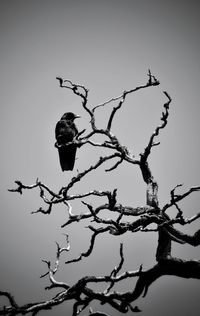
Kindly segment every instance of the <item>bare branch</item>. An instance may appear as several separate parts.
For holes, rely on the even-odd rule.
[[[65,289],[69,289],[69,285],[63,282],[58,282],[60,281],[55,280],[54,275],[58,271],[60,259],[60,257],[63,252],[67,252],[70,250],[69,237],[67,234],[62,234],[65,236],[66,240],[67,246],[61,248],[57,242],[56,241],[57,248],[55,265],[54,270],[51,266],[51,262],[50,261],[42,260],[43,262],[47,264],[48,270],[48,272],[42,275],[41,274],[41,278],[45,277],[45,276],[49,275],[49,277],[51,284],[50,286],[46,287],[46,289],[51,289],[57,287],[61,287]]]
[[[63,88],[71,89],[73,92],[73,93],[82,98],[82,104],[83,108],[87,111],[91,118],[91,124],[94,130],[95,128],[96,130],[95,122],[95,118],[93,112],[87,107],[88,95],[89,90],[87,89],[82,85],[73,83],[72,81],[67,79],[68,80],[63,80],[63,79],[59,77],[55,78],[59,80],[60,87]]]
[[[126,97],[126,95],[130,94],[142,89],[152,86],[156,86],[160,84],[158,80],[154,77],[156,76],[152,76],[150,71],[149,69],[148,75],[149,79],[147,83],[148,84],[138,86],[138,87],[125,91],[120,95],[116,97],[110,99],[100,104],[99,104],[93,108],[93,113],[97,108],[102,107],[112,102],[117,101]],[[151,77],[151,81],[150,79]]]
[[[80,256],[74,259],[66,261],[65,263],[68,264],[73,262],[77,262],[81,260],[82,260],[83,257],[87,257],[91,254],[94,247],[95,240],[97,236],[98,235],[105,232],[109,230],[109,228],[108,227],[104,228],[100,228],[96,229],[91,226],[88,226],[88,228],[89,228],[95,233],[93,233],[90,241],[90,245],[87,251],[81,253]]]
[[[127,94],[125,91],[122,96],[122,98],[119,103],[118,106],[114,107],[113,108],[113,109],[110,116],[107,126],[107,130],[110,131],[112,123],[114,116],[117,111],[118,110],[120,109],[125,100]]]
[[[21,181],[17,180],[14,182],[19,186],[15,189],[8,189],[8,191],[13,192],[19,192],[21,194],[24,192],[22,191],[26,189],[30,190],[35,189],[33,188],[39,187],[40,190],[45,189],[51,196],[55,198],[59,198],[59,195],[54,192],[50,189],[49,188],[49,187],[42,183],[37,179],[36,178],[36,183],[31,185],[24,185]],[[43,192],[42,196],[44,194],[44,190]]]
[[[50,204],[48,208],[49,209],[44,210],[41,206],[38,210],[34,211],[32,211],[31,214],[41,213],[47,215],[45,214],[50,214],[52,210],[52,204]]]
[[[111,171],[112,171],[118,167],[123,161],[123,158],[120,159],[120,160],[116,162],[113,166],[105,170],[106,172]]]
[[[177,239],[174,241],[180,241],[181,244],[186,243],[191,245],[195,247],[200,245],[200,230],[199,230],[192,235],[185,234],[183,233],[171,226],[167,226],[166,228],[165,226],[165,230],[169,235],[169,236],[173,238],[173,237]],[[198,219],[200,216],[200,214],[199,216]]]
[[[21,194],[23,193],[23,189],[32,189],[38,186],[39,184],[38,185],[38,180],[36,180],[36,184],[31,185],[29,186],[25,186],[24,183],[23,185],[21,181],[17,180],[14,182],[19,186],[15,189],[8,189],[9,192],[17,192]]]
[[[18,304],[16,302],[14,298],[14,296],[13,296],[8,292],[4,291],[0,291],[0,296],[4,296],[7,297],[12,307],[17,308],[18,308]]]
[[[200,191],[200,186],[191,187],[189,190],[182,194],[175,194],[176,187],[177,188],[182,186],[182,184],[180,184],[176,186],[175,187],[171,192],[171,196],[173,196],[173,197],[170,202],[171,203],[167,203],[163,208],[162,211],[165,212],[166,212],[167,209],[174,205],[174,203],[177,203],[182,200],[186,197],[190,195],[191,193]]]
[[[142,153],[141,155],[146,162],[151,150],[151,148],[154,146],[158,145],[158,143],[154,143],[154,138],[159,135],[160,130],[165,128],[166,124],[167,125],[169,113],[169,106],[172,100],[168,93],[165,91],[163,92],[168,99],[168,100],[164,105],[164,112],[162,112],[161,121],[163,122],[158,126],[157,126],[155,130],[151,136],[148,144],[144,151],[143,155]]]
[[[66,188],[62,188],[63,194],[65,197],[65,198],[67,197],[67,193],[70,188],[77,182],[81,180],[84,176],[93,170],[95,170],[96,169],[106,161],[110,160],[116,157],[119,157],[119,155],[118,153],[114,153],[114,154],[108,156],[100,157],[96,164],[93,165],[84,171],[80,173],[75,177],[72,178],[70,182],[67,186]]]
[[[120,247],[120,257],[121,259],[117,268],[116,266],[112,271],[110,275],[111,276],[115,278],[116,278],[116,277],[118,273],[121,269],[123,265],[124,261],[123,249],[123,245],[121,242]],[[112,281],[109,286],[105,291],[106,294],[111,290],[115,283],[113,280]]]
[[[71,216],[70,214],[69,218],[66,223],[65,223],[61,225],[62,228],[72,223],[73,222],[79,222],[80,220],[87,219],[93,216],[90,211],[86,213],[81,214],[77,215],[73,215],[71,212]],[[108,208],[108,204],[103,204],[105,205],[102,205],[96,208],[95,211],[96,214],[101,210],[107,209]]]

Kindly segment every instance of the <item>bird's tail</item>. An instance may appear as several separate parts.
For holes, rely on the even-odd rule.
[[[61,167],[62,171],[73,170],[75,161],[76,149],[77,148],[73,145],[68,145],[70,146],[63,146],[58,149],[60,162]]]

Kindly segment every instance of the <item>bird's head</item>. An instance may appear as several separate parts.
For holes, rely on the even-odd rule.
[[[80,116],[75,114],[72,112],[68,112],[64,114],[61,118],[63,120],[73,121],[72,122],[77,118],[80,118]]]

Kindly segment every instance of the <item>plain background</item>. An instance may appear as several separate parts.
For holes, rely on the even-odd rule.
[[[82,108],[80,100],[68,90],[59,88],[56,76],[60,76],[86,86],[89,90],[89,105],[93,106],[120,94],[126,89],[130,89],[147,82],[147,73],[149,68],[162,84],[157,87],[152,87],[129,96],[122,109],[117,114],[113,126],[113,133],[117,135],[122,144],[127,145],[136,157],[140,154],[146,145],[153,130],[159,123],[163,105],[166,100],[162,91],[166,90],[172,98],[168,125],[159,137],[160,146],[153,149],[149,162],[153,173],[159,184],[159,197],[161,206],[169,201],[171,189],[178,183],[184,183],[183,191],[200,183],[199,158],[199,88],[200,72],[199,1],[139,1],[133,0],[111,1],[86,1],[18,0],[12,1],[0,0],[0,101],[1,171],[0,270],[0,289],[12,292],[19,304],[44,300],[54,295],[57,291],[45,291],[44,287],[49,284],[47,280],[38,277],[47,270],[41,259],[55,260],[56,240],[61,246],[65,245],[62,233],[70,233],[71,252],[63,256],[57,278],[72,284],[80,277],[86,275],[107,275],[119,261],[119,243],[124,242],[125,264],[123,270],[136,270],[142,262],[145,269],[150,268],[155,262],[157,235],[153,233],[128,234],[117,237],[106,234],[98,239],[92,256],[80,263],[65,266],[63,261],[76,257],[88,247],[91,233],[86,227],[88,222],[74,224],[64,229],[59,228],[67,219],[66,209],[62,206],[57,206],[49,217],[41,214],[31,215],[31,211],[37,210],[42,204],[36,191],[29,191],[20,196],[15,193],[9,193],[6,189],[15,187],[14,181],[18,179],[27,184],[35,183],[37,177],[56,192],[70,181],[71,177],[90,166],[103,152],[85,145],[78,152],[74,171],[62,173],[59,164],[57,151],[54,147],[54,131],[55,125],[65,111],[72,111],[82,116],[76,124],[80,130],[88,126],[89,118]],[[163,277],[152,285],[146,298],[135,302],[143,311],[143,316],[160,315],[169,315],[198,316],[200,307],[199,294],[200,286],[198,280],[186,280],[170,277]],[[118,202],[125,205],[136,206],[145,204],[145,187],[138,168],[125,163],[112,173],[105,173],[102,166],[97,173],[92,173],[74,187],[71,193],[85,192],[92,189],[111,189],[118,188]],[[199,211],[200,194],[196,193],[189,197],[180,205],[186,217],[190,217]],[[188,246],[173,245],[173,255],[182,258],[199,258],[199,251]],[[41,315],[71,315],[71,303],[65,303],[51,311],[41,313]],[[112,108],[111,104],[103,110],[98,111],[97,126],[105,126],[106,118]],[[180,227],[183,231],[193,234],[200,225],[196,222],[186,227]],[[77,214],[86,210],[79,201],[72,204],[73,212]],[[106,306],[99,306],[92,303],[92,308],[109,311],[112,316],[120,314]],[[125,290],[133,287],[134,279],[124,284],[120,284],[116,289]],[[99,198],[92,203],[103,203]],[[108,162],[105,167],[113,165]],[[174,215],[175,209],[169,214]]]

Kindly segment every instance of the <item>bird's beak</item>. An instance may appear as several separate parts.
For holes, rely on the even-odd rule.
[[[77,115],[75,115],[75,120],[77,118],[81,118],[81,116]]]

